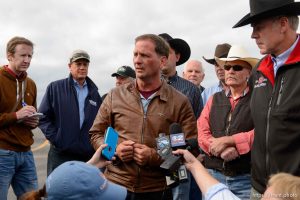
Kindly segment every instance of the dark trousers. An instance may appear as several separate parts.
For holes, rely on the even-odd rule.
[[[60,152],[55,146],[51,144],[50,147],[50,149],[48,153],[47,170],[47,176],[57,167],[65,162],[75,160],[85,162],[89,160],[91,158],[89,157],[84,157],[68,153]]]
[[[168,188],[169,189],[167,189],[163,191],[155,192],[139,193],[135,193],[128,191],[127,192],[126,200],[171,200],[173,199],[172,194],[172,190]]]

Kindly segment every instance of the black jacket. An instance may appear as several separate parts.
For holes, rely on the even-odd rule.
[[[270,55],[263,58],[258,66],[253,71],[252,76],[253,86],[254,86],[250,105],[255,128],[255,134],[251,157],[252,161],[252,185],[259,193],[264,193],[267,181],[270,175],[280,172],[285,172],[300,176],[300,80],[300,41],[298,43],[283,66],[279,68],[274,79],[273,64]]]

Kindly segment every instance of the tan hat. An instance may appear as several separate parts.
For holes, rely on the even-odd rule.
[[[215,49],[214,57],[222,58],[226,57],[231,46],[231,45],[227,43],[222,43],[224,44],[218,44]],[[203,59],[209,63],[213,65],[216,63],[215,58],[207,59],[203,56]]]
[[[221,58],[215,57],[217,63],[222,66],[228,61],[234,61],[239,60],[244,61],[250,64],[253,69],[259,61],[259,59],[250,56],[250,55],[246,49],[242,46],[236,45],[232,45],[230,49],[226,58]]]
[[[80,59],[84,59],[88,61],[89,63],[90,61],[90,57],[88,53],[86,51],[82,50],[76,50],[72,52],[70,59],[70,63],[74,62]]]

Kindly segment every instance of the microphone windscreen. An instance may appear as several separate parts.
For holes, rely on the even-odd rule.
[[[196,138],[191,138],[193,139],[188,139],[186,142],[188,146],[190,146],[191,149],[195,149],[199,147],[198,144],[198,142]]]
[[[176,123],[172,123],[170,126],[170,135],[180,133],[182,133],[182,129],[180,125],[181,124]]]

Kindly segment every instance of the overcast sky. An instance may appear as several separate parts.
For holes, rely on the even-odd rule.
[[[91,56],[89,75],[97,85],[101,96],[114,86],[114,79],[110,76],[121,65],[132,65],[132,53],[134,46],[134,38],[145,33],[152,33],[157,34],[166,32],[175,38],[181,38],[188,42],[191,48],[191,58],[199,59],[204,65],[206,75],[203,84],[206,87],[213,85],[217,80],[212,66],[203,60],[202,56],[212,58],[216,44],[227,42],[231,44],[243,44],[253,56],[261,57],[254,41],[250,37],[252,28],[248,26],[236,29],[231,29],[234,24],[249,12],[249,0],[243,0],[164,0],[44,0],[11,0],[0,2],[1,13],[0,21],[1,27],[0,36],[1,40],[0,47],[0,65],[7,64],[5,49],[7,41],[14,36],[23,36],[35,42],[34,55],[28,73],[31,78],[35,80],[38,88],[38,103],[44,94],[47,85],[52,81],[67,77],[69,72],[67,64],[72,51],[76,49],[86,50]],[[183,65],[177,67],[177,71],[181,76]]]

